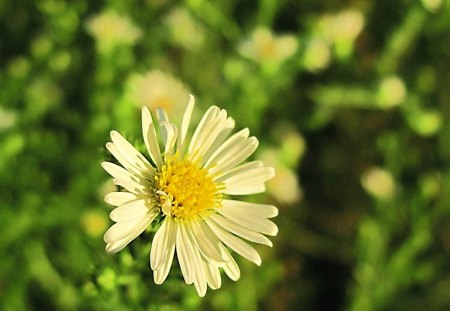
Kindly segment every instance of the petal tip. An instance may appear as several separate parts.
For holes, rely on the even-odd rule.
[[[272,167],[268,167],[268,179],[269,179],[273,178],[276,174],[275,168]]]

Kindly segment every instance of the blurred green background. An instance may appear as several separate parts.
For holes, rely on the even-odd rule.
[[[219,1],[190,0],[183,2],[163,0],[131,1],[12,1],[2,0],[0,10],[0,310],[450,310],[450,0],[389,0]],[[120,131],[135,144],[142,146],[140,131],[140,106],[164,106],[177,121],[190,93],[195,94],[198,104],[197,119],[207,107],[214,104],[227,109],[239,128],[248,127],[261,141],[256,157],[277,168],[277,175],[268,185],[268,193],[247,199],[278,205],[281,214],[275,221],[281,230],[272,247],[256,247],[264,259],[261,268],[239,259],[243,277],[236,283],[223,276],[223,286],[200,300],[193,287],[184,285],[177,265],[173,268],[168,280],[161,286],[154,285],[148,261],[152,232],[147,232],[118,254],[106,255],[102,235],[111,223],[108,217],[110,209],[103,201],[104,194],[114,189],[107,174],[100,167],[101,161],[111,159],[104,147],[111,129]]]

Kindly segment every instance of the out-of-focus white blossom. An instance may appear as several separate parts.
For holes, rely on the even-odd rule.
[[[88,33],[92,35],[96,40],[97,46],[100,52],[108,53],[118,46],[123,45],[133,45],[141,37],[142,33],[141,31],[128,17],[120,15],[113,11],[105,11],[88,19],[86,26]]]
[[[380,106],[386,108],[397,106],[403,103],[407,94],[407,90],[403,81],[400,77],[394,76],[388,76],[381,81],[378,89],[377,96],[377,101]]]
[[[371,167],[362,174],[361,178],[361,182],[364,189],[370,194],[376,198],[381,199],[387,199],[392,197],[395,192],[396,188],[396,184],[394,179],[391,173],[384,169],[377,167]]]
[[[188,88],[179,80],[174,77],[159,70],[154,70],[141,74],[135,74],[130,77],[127,86],[128,86],[127,93],[131,101],[135,103],[139,106],[146,106],[152,111],[159,107],[163,109],[176,118],[174,119],[180,118],[185,107],[186,100],[188,100],[190,92]]]
[[[442,4],[442,0],[421,0],[422,4],[428,11],[432,12],[436,12],[440,8]]]
[[[205,39],[204,33],[202,28],[200,24],[196,22],[190,13],[185,9],[181,7],[177,7],[168,14],[166,18],[166,23],[168,26],[173,40],[178,44],[187,49],[192,50],[196,50],[202,47]]]
[[[303,56],[303,64],[305,68],[311,71],[318,71],[323,69],[327,67],[331,59],[331,55],[330,48],[327,42],[323,39],[319,37],[315,37],[310,40],[306,45],[306,49]]]
[[[268,193],[279,202],[283,204],[293,204],[298,202],[303,198],[303,194],[295,171],[287,167],[283,162],[281,153],[274,149],[265,149],[260,156],[263,162],[275,168],[276,174],[273,178],[266,183]]]
[[[267,28],[260,27],[260,28],[255,29],[250,38],[241,43],[238,49],[241,54],[245,57],[260,63],[280,63],[294,55],[298,48],[298,39],[293,35],[275,35]]]
[[[365,22],[363,13],[355,9],[347,9],[334,14],[326,14],[319,19],[310,41],[309,48],[306,52],[306,64],[313,64],[305,67],[313,71],[325,68],[328,64],[331,57],[331,49],[339,59],[343,59],[347,58],[352,54],[354,42],[364,27]]]
[[[324,36],[331,42],[351,42],[356,39],[361,32],[365,24],[363,12],[353,9],[348,9],[334,14],[328,14],[322,17],[322,18],[319,22],[320,28]]]

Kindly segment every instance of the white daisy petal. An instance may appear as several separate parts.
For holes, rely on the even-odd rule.
[[[191,153],[197,145],[199,140],[205,133],[204,129],[210,127],[214,119],[220,111],[220,109],[216,106],[211,106],[204,114],[198,125],[195,130],[189,146],[189,153]]]
[[[142,124],[143,136],[146,147],[149,154],[152,160],[156,165],[159,169],[162,165],[162,159],[155,128],[153,120],[150,112],[147,107],[142,107]]]
[[[222,182],[231,177],[237,174],[238,174],[251,170],[255,168],[263,167],[264,165],[262,161],[252,161],[240,165],[238,166],[223,172],[219,174],[216,174],[213,179],[216,182]]]
[[[150,263],[152,270],[158,270],[165,260],[164,256],[167,248],[167,243],[169,235],[168,234],[168,229],[166,233],[166,228],[171,227],[171,221],[166,220],[162,224],[156,233],[153,240],[151,248],[150,257]]]
[[[185,224],[184,227],[187,237],[190,241],[191,245],[193,246],[191,250],[190,257],[194,275],[194,285],[196,289],[199,296],[202,297],[206,294],[207,288],[207,283],[206,274],[204,270],[203,260],[202,259],[199,251],[195,244],[195,243],[192,231],[192,226]]]
[[[191,257],[190,257],[193,251],[193,247],[190,242],[189,238],[187,236],[186,230],[184,229],[184,225],[181,221],[179,224],[178,222],[178,227],[176,239],[176,251],[182,274],[186,284],[192,284],[194,281],[194,269],[192,265],[192,261]]]
[[[155,171],[154,167],[149,163],[147,159],[128,142],[121,134],[116,131],[111,131],[110,134],[112,141],[124,158],[126,158],[128,162],[137,168],[141,170],[144,176],[150,178],[154,175]]]
[[[227,187],[240,187],[238,186],[257,184],[263,183],[270,179],[275,175],[275,170],[271,167],[253,167],[255,168],[248,169],[244,171],[237,172],[233,175],[225,179],[224,182]]]
[[[137,176],[139,176],[145,179],[152,178],[150,172],[151,171],[145,171],[139,168],[138,168],[131,163],[122,155],[117,147],[114,143],[110,142],[106,143],[106,147],[111,154],[116,158],[123,167],[131,173]]]
[[[160,284],[164,282],[168,275],[171,267],[174,255],[176,242],[177,230],[177,224],[173,221],[167,220],[164,222],[168,222],[168,224],[165,232],[167,236],[167,239],[165,245],[165,249],[163,249],[164,254],[161,256],[164,258],[161,265],[154,272],[154,280],[156,284]]]
[[[253,215],[253,217],[248,217],[248,215],[241,213],[235,211],[237,210],[224,208],[223,207],[216,210],[219,212],[219,213],[237,224],[241,225],[241,226],[260,233],[273,236],[277,235],[278,231],[278,227],[270,220]]]
[[[214,290],[220,288],[221,286],[221,279],[220,272],[217,266],[213,264],[211,264],[207,262],[203,262],[204,266],[204,269],[206,276],[207,283],[210,288]]]
[[[254,137],[249,137],[249,138],[235,144],[221,154],[213,161],[210,158],[211,164],[215,166],[210,168],[210,173],[213,174],[220,173],[228,170],[238,165],[252,154],[253,154],[259,144],[258,140]]]
[[[158,122],[161,123],[166,122],[170,122],[169,119],[169,118],[165,110],[159,107],[156,110]]]
[[[248,140],[249,133],[250,133],[248,128],[246,128],[236,133],[229,138],[211,155],[207,161],[204,166],[207,167],[213,165],[219,161],[223,158],[226,158],[227,154],[231,152],[229,151],[234,149],[236,145],[239,145],[243,143],[247,138]]]
[[[264,183],[258,183],[260,184],[247,185],[239,186],[227,187],[220,191],[222,193],[230,195],[248,195],[261,193],[266,191],[266,187]]]
[[[149,215],[136,225],[136,226],[133,232],[124,238],[115,242],[107,243],[106,247],[106,251],[110,253],[115,253],[121,250],[138,236],[145,230],[150,223],[154,220],[158,213],[154,213]]]
[[[188,105],[183,116],[182,122],[181,126],[180,137],[178,141],[177,149],[181,152],[181,155],[184,155],[184,150],[187,133],[190,123],[191,116],[195,105],[195,99],[193,95],[190,95]]]
[[[228,154],[227,158],[222,158],[222,160],[217,162],[217,166],[211,169],[211,173],[213,174],[216,172],[225,171],[238,165],[249,157],[254,153],[258,146],[259,142],[255,137],[250,137],[242,143],[237,145],[232,149],[230,150],[230,154]]]
[[[133,220],[137,218],[141,218],[145,216],[145,214],[149,212],[149,206],[148,200],[141,199],[139,200],[133,201],[122,205],[116,208],[110,213],[110,217],[112,221],[119,222],[124,222]]]
[[[235,125],[235,120],[230,117],[229,116],[224,123],[222,128],[218,134],[217,134],[213,143],[206,153],[204,154],[202,159],[200,163],[201,166],[205,166],[204,165],[214,153],[223,143],[227,138],[233,129]]]
[[[215,126],[216,120],[220,112],[219,108],[215,106],[211,106],[203,116],[194,133],[188,148],[188,152],[192,157],[196,157],[200,146],[203,143],[204,137],[210,133],[212,128]]]
[[[218,108],[212,112],[212,117],[206,120],[203,127],[199,128],[198,135],[194,136],[189,149],[192,153],[192,160],[195,161],[200,160],[200,165],[204,163],[206,160],[208,152],[215,143],[221,144],[226,137],[225,134],[228,134],[230,130],[234,127],[234,122],[231,118],[227,118],[227,114],[225,110],[218,110]]]
[[[201,262],[200,264],[202,265],[198,266],[200,268],[201,266],[201,270],[198,272],[194,281],[194,285],[199,296],[200,297],[204,297],[206,294],[207,290],[207,286],[206,273],[204,270],[203,264]]]
[[[116,178],[121,178],[135,180],[137,179],[135,175],[132,174],[127,170],[120,166],[110,162],[102,162],[101,165],[104,170],[113,177]]]
[[[116,253],[118,252],[127,246],[135,237],[133,239],[130,235],[130,238],[124,239],[117,242],[111,243],[107,243],[106,247],[105,248],[106,252],[111,253]]]
[[[104,241],[108,243],[112,243],[120,241],[128,236],[133,235],[143,226],[147,226],[151,221],[151,217],[147,216],[141,219],[124,222],[120,222],[115,224],[109,228],[106,232],[103,237]]]
[[[135,194],[148,194],[150,189],[146,186],[134,181],[129,179],[119,178],[113,178],[113,183],[118,186],[120,186],[124,188],[128,191]]]
[[[254,263],[259,266],[261,263],[261,259],[259,255],[255,249],[251,246],[239,238],[229,233],[222,229],[211,220],[209,219],[204,220],[212,230],[222,242],[234,251],[242,256],[248,260]]]
[[[225,188],[222,192],[222,193],[232,195],[248,195],[262,193],[266,191],[266,186],[262,183],[261,184],[245,186],[241,187],[233,187]]]
[[[216,239],[214,234],[211,231],[208,226],[205,225],[203,221],[196,221],[191,223],[192,237],[196,245],[205,258],[208,260],[219,264],[225,262],[221,255],[219,246],[220,242]]]
[[[120,240],[112,243],[107,243],[106,248],[105,248],[108,253],[116,253],[123,249],[126,246],[144,231],[149,224],[150,222],[148,223],[144,223],[131,234],[123,239]]]
[[[246,202],[234,200],[223,200],[221,210],[228,210],[232,213],[238,214],[242,214],[242,215],[250,218],[254,217],[263,218],[272,218],[278,215],[278,210],[274,205],[259,204]]]
[[[209,217],[218,225],[224,229],[236,235],[249,241],[270,246],[271,247],[273,246],[272,242],[268,238],[261,234],[241,226],[220,215],[216,214]]]
[[[122,167],[110,162],[102,162],[101,166],[113,177],[116,178],[130,180],[134,182],[136,182],[148,187],[150,184],[147,180],[143,179],[142,178],[132,174],[128,171]]]
[[[231,280],[236,281],[240,278],[240,271],[239,267],[234,259],[230,253],[223,244],[222,246],[221,244],[221,251],[222,255],[227,261],[225,265],[223,267],[224,270],[227,275]]]
[[[114,206],[118,206],[138,199],[139,197],[132,193],[128,192],[112,192],[107,194],[104,198],[105,202]]]
[[[216,139],[218,134],[224,129],[224,124],[226,120],[226,110],[219,110],[212,120],[207,124],[206,123],[201,133],[198,135],[196,143],[198,144],[191,148],[195,150],[195,154],[201,158],[206,152]]]
[[[166,155],[170,155],[171,154],[176,142],[178,134],[178,130],[176,126],[174,124],[167,122],[162,122],[161,125],[161,131],[163,138],[165,149],[165,151],[164,151]]]

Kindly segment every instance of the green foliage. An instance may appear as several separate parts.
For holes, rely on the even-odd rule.
[[[450,104],[449,54],[450,4],[448,0],[398,1],[210,1],[194,0],[177,3],[163,0],[133,1],[78,1],[47,0],[34,2],[1,1],[0,6],[0,310],[432,310],[450,310]],[[155,286],[148,260],[153,227],[116,255],[106,255],[102,235],[110,224],[103,197],[113,186],[99,164],[110,157],[104,147],[110,130],[116,129],[142,149],[139,105],[168,105],[177,120],[186,91],[194,93],[199,107],[195,119],[207,107],[214,104],[227,109],[239,128],[247,127],[261,140],[257,156],[276,168],[278,174],[268,185],[268,193],[250,199],[277,205],[281,214],[275,221],[280,229],[273,248],[257,247],[264,261],[260,268],[238,258],[243,275],[237,283],[223,276],[222,287],[200,300],[192,286],[185,285],[176,262],[165,284]],[[138,86],[134,76],[158,71],[159,80],[151,80],[152,92]]]

